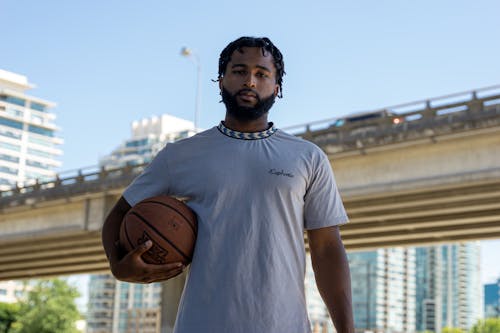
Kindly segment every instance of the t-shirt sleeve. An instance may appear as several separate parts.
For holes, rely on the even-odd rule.
[[[168,176],[167,157],[168,143],[167,146],[160,151],[151,162],[139,176],[135,178],[133,182],[127,187],[123,193],[123,196],[128,203],[133,206],[144,199],[163,194],[168,194],[169,191]]]
[[[312,178],[307,190],[305,197],[304,216],[305,222],[304,229],[315,229],[343,224],[348,222],[348,218],[346,213],[335,181],[334,176],[329,160],[325,154],[321,152],[318,162],[313,167],[313,171]]]

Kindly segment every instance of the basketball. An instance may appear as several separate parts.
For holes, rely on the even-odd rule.
[[[141,256],[146,263],[155,264],[163,264],[177,262],[181,262],[185,265],[189,264],[192,259],[197,232],[197,221],[195,213],[184,203],[172,197],[162,195],[146,199],[140,202],[131,208],[124,217],[120,230],[120,242],[123,248],[128,252],[150,239],[153,243],[152,247]]]

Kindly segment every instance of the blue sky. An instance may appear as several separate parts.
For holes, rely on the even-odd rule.
[[[30,94],[57,102],[57,123],[62,129],[59,135],[65,139],[62,171],[96,165],[98,158],[108,153],[129,135],[129,124],[134,120],[164,113],[193,120],[195,100],[196,70],[194,63],[180,56],[182,46],[193,48],[200,58],[202,70],[200,126],[206,128],[216,125],[225,115],[219,100],[217,85],[210,80],[217,77],[217,59],[222,48],[230,41],[242,35],[269,36],[284,54],[287,74],[284,79],[284,96],[271,111],[270,118],[279,128],[441,95],[500,84],[499,44],[500,28],[500,2],[493,0],[459,1],[331,1],[257,1],[247,2],[219,1],[117,1],[54,1],[0,0],[0,29],[2,36],[0,47],[0,68],[25,75],[38,86]],[[486,242],[485,258],[492,251],[500,252],[500,241]],[[500,275],[500,268],[494,267],[488,270],[489,276]]]

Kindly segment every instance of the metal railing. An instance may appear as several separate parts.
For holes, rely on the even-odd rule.
[[[341,126],[337,126],[338,122],[349,117],[328,119],[285,128],[289,132],[305,139],[312,141],[324,149],[330,154],[352,150],[361,150],[365,148],[427,137],[432,138],[440,135],[496,126],[500,125],[500,85],[461,93],[387,107],[362,114],[378,113],[384,116],[353,122],[346,122]]]
[[[33,184],[13,187],[8,190],[0,191],[0,208],[16,206],[33,203],[50,199],[66,198],[71,195],[83,194],[122,188],[128,184],[145,169],[146,164],[132,165],[129,164],[124,167],[108,169],[104,167],[90,167],[58,174],[54,179],[50,179],[42,182],[37,181]]]
[[[457,93],[426,99],[370,110],[365,112],[375,112],[384,111],[392,112],[397,117],[405,117],[412,121],[412,115],[426,113],[424,117],[428,118],[434,116],[438,116],[451,111],[458,106],[462,106],[475,101],[480,102],[476,107],[481,105],[481,102],[497,102],[494,104],[500,104],[500,85],[495,85],[474,90]],[[346,117],[334,117],[286,127],[282,128],[290,133],[298,135],[309,132],[319,131],[331,128],[334,123]],[[345,129],[349,130],[350,126],[337,128],[341,130]]]

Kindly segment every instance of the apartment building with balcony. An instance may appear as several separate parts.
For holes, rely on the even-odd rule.
[[[57,158],[62,155],[62,151],[59,147],[64,141],[55,134],[59,130],[55,123],[56,115],[49,110],[55,107],[55,103],[29,95],[25,92],[35,87],[25,76],[0,69],[0,190],[9,188],[13,186],[34,183],[37,179],[41,181],[55,177],[55,169],[61,166],[61,162]]]

